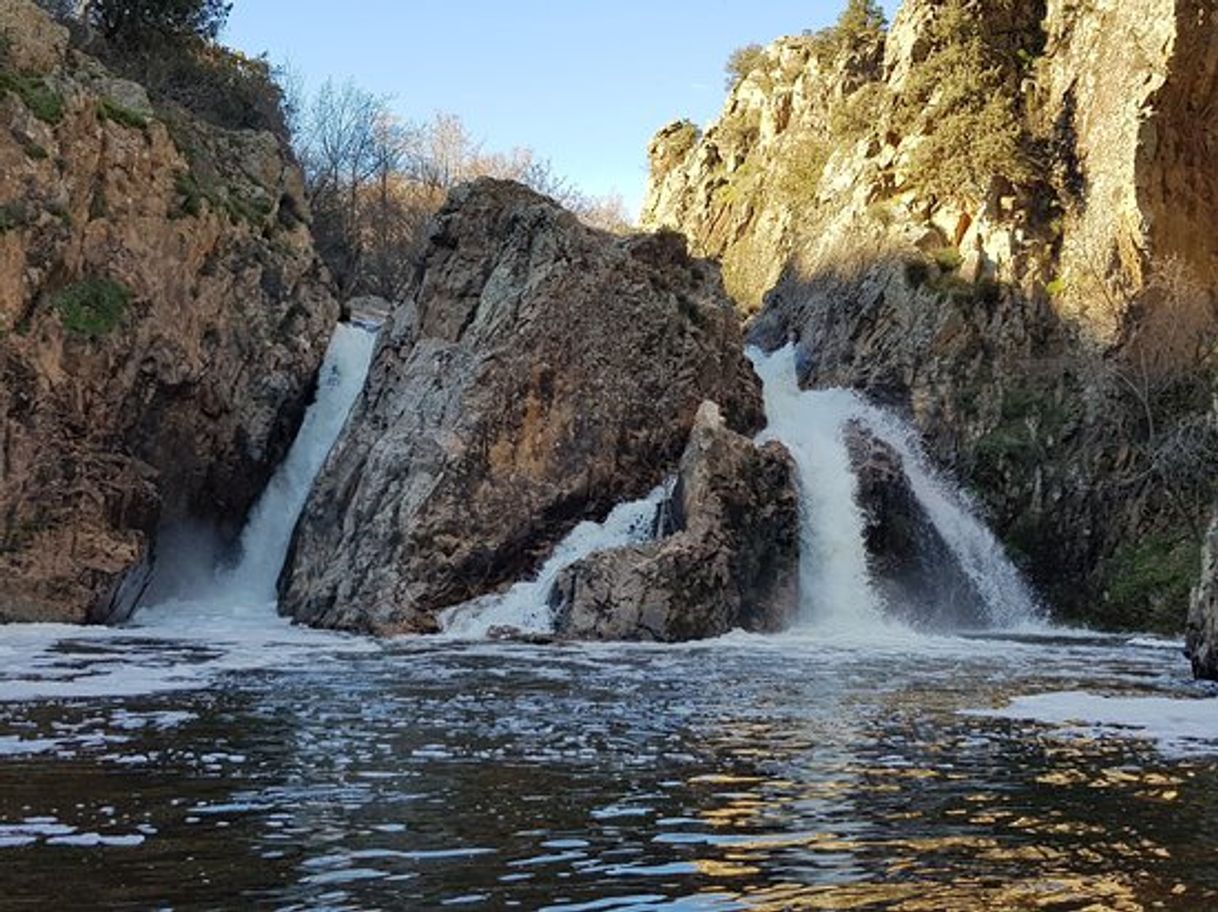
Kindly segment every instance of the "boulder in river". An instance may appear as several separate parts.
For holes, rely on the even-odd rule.
[[[718,636],[737,628],[768,633],[789,625],[798,604],[799,504],[794,481],[794,464],[784,446],[775,442],[760,446],[725,427],[717,407],[708,401],[701,408],[682,461],[675,492],[662,511],[661,533],[670,533],[652,543],[598,552],[566,568],[558,578],[551,600],[556,609],[558,635],[565,639],[680,641]]]
[[[603,517],[616,503],[641,497],[674,471],[703,400],[720,402],[728,427],[750,434],[764,422],[758,382],[743,354],[738,320],[715,265],[688,257],[683,238],[672,233],[619,237],[587,227],[553,201],[512,182],[482,179],[455,189],[433,223],[411,293],[386,324],[364,394],[308,500],[280,584],[282,611],[310,625],[384,634],[434,631],[440,610],[494,592],[532,572],[565,534],[581,520]]]

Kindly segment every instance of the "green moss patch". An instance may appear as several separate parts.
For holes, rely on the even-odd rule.
[[[124,285],[109,279],[89,279],[69,285],[54,298],[54,304],[64,327],[70,334],[90,339],[98,338],[108,334],[120,324],[130,305],[131,293]]]

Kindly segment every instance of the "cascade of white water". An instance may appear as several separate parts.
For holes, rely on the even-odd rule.
[[[856,399],[849,391],[839,390],[804,392],[796,384],[795,349],[791,345],[768,356],[752,350],[750,356],[763,384],[768,425],[760,439],[781,441],[796,462],[800,501],[800,591],[804,594],[801,621],[842,633],[861,632],[884,623],[882,600],[872,584],[864,539],[865,521],[856,499],[857,483],[843,437],[843,427],[855,411]]]
[[[981,594],[989,624],[999,629],[1035,624],[1043,617],[1031,593],[989,529],[974,514],[966,497],[931,468],[921,449],[915,429],[848,390],[802,391],[797,384],[794,346],[788,346],[767,356],[756,351],[749,353],[763,382],[769,425],[762,438],[783,441],[798,464],[802,506],[800,586],[806,595],[805,620],[818,626],[849,630],[882,624],[884,607],[871,582],[864,539],[864,520],[856,501],[857,484],[842,433],[848,421],[858,421],[900,454],[915,497],[960,566]]]
[[[551,590],[560,572],[572,564],[596,552],[643,542],[651,538],[657,513],[670,491],[670,486],[662,484],[641,500],[619,504],[602,523],[586,521],[577,525],[557,547],[533,579],[519,582],[502,594],[486,596],[451,608],[440,618],[442,628],[447,635],[463,639],[483,639],[494,627],[509,628],[522,633],[546,634],[553,630],[553,616],[548,602]]]
[[[214,557],[205,537],[181,531],[171,539],[165,559],[159,563],[148,604],[139,608],[133,621],[140,626],[178,626],[186,616],[193,625],[207,619],[256,622],[275,615],[276,585],[295,525],[316,476],[337,439],[366,378],[375,343],[375,334],[353,325],[338,326],[325,355],[314,403],[309,407],[293,445],[250,514],[240,540],[240,557],[236,565],[214,570]],[[184,603],[190,603],[190,612],[180,611]],[[198,569],[206,561],[206,570]]]

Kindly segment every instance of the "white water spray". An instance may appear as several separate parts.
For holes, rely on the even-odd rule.
[[[893,622],[885,618],[883,601],[870,579],[865,542],[865,519],[856,501],[857,484],[843,432],[849,421],[858,421],[901,455],[914,494],[953,555],[982,596],[989,625],[999,628],[1026,626],[1040,620],[1040,612],[1030,592],[990,531],[973,514],[965,498],[929,466],[912,428],[848,390],[802,391],[798,386],[793,345],[767,356],[754,350],[749,354],[763,383],[769,426],[761,438],[784,442],[796,462],[801,499],[801,545],[800,578],[805,622],[835,633],[862,633]]]
[[[197,570],[199,562],[183,551],[191,548],[190,536],[176,536],[166,562],[156,568],[159,579],[153,582],[154,603],[138,609],[133,622],[141,627],[156,626],[175,627],[213,622],[230,627],[233,623],[259,624],[275,618],[276,585],[295,525],[316,476],[339,435],[366,377],[376,339],[375,334],[351,325],[340,325],[332,338],[320,372],[316,399],[307,412],[293,445],[250,514],[240,540],[241,555],[237,565],[217,570],[210,567],[213,556],[205,541],[197,545],[209,567],[203,575]]]
[[[602,524],[586,521],[576,526],[558,546],[533,579],[517,583],[504,594],[482,597],[447,610],[440,619],[444,634],[461,639],[483,639],[497,626],[525,634],[546,634],[554,631],[553,613],[548,603],[551,590],[561,571],[572,564],[596,552],[643,542],[650,539],[658,510],[671,491],[667,484],[656,488],[644,499],[617,505]]]

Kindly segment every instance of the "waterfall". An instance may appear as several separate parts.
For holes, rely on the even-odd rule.
[[[837,632],[861,632],[887,623],[884,604],[871,578],[865,541],[865,518],[856,501],[857,484],[844,438],[846,424],[855,420],[900,454],[913,494],[959,565],[981,594],[988,623],[995,628],[1010,628],[1037,622],[1041,614],[1031,593],[993,535],[975,515],[966,497],[932,469],[920,448],[917,431],[893,415],[866,402],[854,392],[840,389],[805,391],[798,387],[794,345],[766,355],[753,349],[749,354],[762,381],[769,425],[760,438],[784,443],[796,461],[801,499],[801,544],[800,577],[804,621]]]
[[[294,443],[251,512],[240,538],[240,557],[233,566],[216,568],[214,548],[207,536],[190,529],[174,530],[159,543],[166,557],[158,562],[153,585],[133,620],[138,626],[180,625],[185,614],[193,625],[207,619],[228,622],[257,622],[275,616],[276,585],[297,520],[316,476],[333,446],[365,381],[375,343],[375,333],[347,324],[337,326],[320,369],[316,399],[308,409]],[[181,610],[185,603],[191,607],[189,613]]]
[[[504,628],[525,634],[545,634],[553,631],[553,617],[549,602],[551,589],[563,569],[596,552],[643,542],[652,538],[658,512],[671,492],[671,484],[658,486],[644,499],[619,504],[602,523],[586,521],[576,526],[556,548],[534,578],[517,583],[506,592],[482,597],[447,610],[440,619],[444,634],[461,639],[485,638],[494,628]]]

